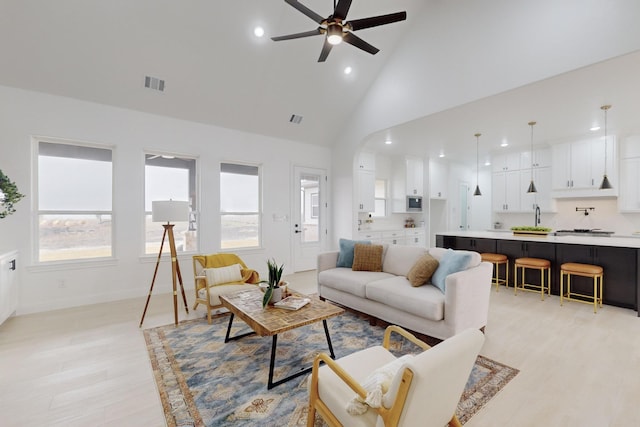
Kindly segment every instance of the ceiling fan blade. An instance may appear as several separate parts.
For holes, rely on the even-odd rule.
[[[326,38],[325,39],[324,43],[318,62],[325,62],[333,46],[333,45],[328,42]]]
[[[379,52],[379,49],[366,42],[352,33],[347,31],[343,36],[343,41],[363,50],[373,55]]]
[[[323,33],[322,29],[319,27],[318,29],[309,31],[292,34],[282,36],[272,37],[271,39],[274,41],[278,41],[294,39],[312,36],[319,35]]]
[[[286,4],[287,3],[302,13],[316,22],[316,23],[320,24],[326,19],[300,3],[296,0],[285,0]]]
[[[353,0],[339,0],[334,12],[333,15],[334,18],[339,18],[339,19],[344,21],[350,8],[352,1]]]
[[[362,29],[369,28],[377,26],[384,25],[396,22],[406,20],[406,11],[402,11],[404,12],[399,12],[390,14],[373,17],[366,18],[353,20],[344,25],[347,26],[354,31]]]

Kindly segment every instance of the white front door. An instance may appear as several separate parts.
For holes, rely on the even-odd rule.
[[[317,256],[323,246],[322,244],[326,236],[325,216],[326,212],[325,194],[326,174],[325,170],[294,166],[294,184],[292,223],[292,230],[293,266],[295,272],[316,269]]]

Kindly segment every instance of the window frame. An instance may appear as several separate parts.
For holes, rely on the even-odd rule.
[[[220,232],[218,242],[219,247],[221,252],[239,251],[243,252],[259,250],[263,249],[263,223],[264,217],[263,194],[264,183],[263,182],[263,165],[259,163],[254,163],[230,160],[221,160],[218,164],[218,209],[219,221],[218,223]],[[227,164],[257,168],[258,186],[258,212],[252,212],[242,211],[234,212],[222,212],[222,195],[221,188],[222,182],[223,164]],[[258,244],[255,246],[248,246],[228,248],[223,246],[223,228],[222,223],[225,215],[258,215]]]
[[[190,208],[189,223],[193,217],[197,233],[196,240],[196,249],[187,251],[178,251],[178,257],[191,255],[200,253],[200,221],[199,209],[201,201],[200,187],[200,163],[199,156],[190,154],[170,152],[159,150],[145,149],[142,158],[143,181],[142,190],[142,208],[141,231],[141,245],[140,250],[141,254],[141,258],[154,258],[158,256],[158,252],[146,253],[146,246],[147,245],[146,234],[147,230],[146,225],[146,218],[152,214],[152,211],[146,211],[146,191],[147,179],[146,175],[147,155],[158,156],[164,156],[194,161],[194,185],[195,205],[192,201],[190,196],[189,198]],[[167,256],[169,250],[168,241],[166,241],[162,252],[162,256]]]
[[[32,135],[31,140],[32,156],[32,228],[32,249],[31,253],[32,265],[43,267],[52,267],[68,265],[100,265],[114,263],[117,258],[116,230],[117,226],[117,220],[114,207],[115,195],[116,146],[112,144],[108,144],[43,136]],[[70,210],[40,210],[40,193],[39,182],[40,172],[39,168],[40,146],[41,142],[45,143],[62,145],[84,147],[111,151],[111,211],[95,210],[90,211]],[[40,261],[40,215],[111,215],[110,242],[111,256],[80,258]]]

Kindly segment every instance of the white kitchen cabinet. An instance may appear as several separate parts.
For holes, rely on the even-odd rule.
[[[534,149],[533,160],[533,168],[550,167],[552,162],[551,155],[551,148],[541,148],[539,149]],[[520,166],[521,170],[526,169],[530,169],[532,166],[531,155],[531,151],[525,151],[520,154]]]
[[[375,209],[375,172],[370,170],[358,170],[358,194],[359,198],[358,203],[358,208],[359,212],[373,212]]]
[[[521,170],[520,180],[521,194],[521,199],[520,208],[522,212],[534,212],[537,205],[542,212],[555,212],[555,204],[551,194],[551,182],[552,176],[550,167],[533,168],[533,177],[537,192],[535,193],[527,193],[528,188],[531,180],[531,169],[527,170]]]
[[[512,171],[492,173],[492,206],[494,212],[520,212],[520,200],[522,191],[526,192],[526,187],[521,189],[520,175],[521,171],[516,170]]]
[[[613,196],[617,195],[618,175],[616,165],[617,154],[615,138],[609,135],[609,140],[606,145],[607,153],[607,163],[606,168],[608,177],[614,188],[610,190],[598,190],[605,171],[605,144],[603,138],[596,138],[554,145],[552,149],[553,162],[552,167],[552,184],[553,196],[558,198],[565,197],[584,197]]]
[[[448,173],[448,165],[444,163],[433,160],[429,162],[429,177],[430,199],[447,199]]]
[[[492,172],[500,172],[518,170],[521,168],[521,152],[514,152],[512,153],[507,153],[498,155],[493,158],[492,163]]]
[[[372,242],[373,243],[381,243],[382,239],[382,232],[380,231],[368,231],[364,230],[366,231],[360,231],[358,234],[358,239],[361,240],[367,240]]]
[[[406,195],[419,196],[423,196],[424,190],[424,164],[422,159],[415,157],[407,157],[405,161],[406,169]]]
[[[364,170],[375,171],[375,153],[363,151],[359,154],[358,170]]]
[[[407,228],[405,231],[405,240],[407,245],[411,246],[415,246],[426,247],[426,236],[424,228]]]
[[[389,231],[382,231],[382,243],[391,244],[398,244],[402,245],[406,244],[406,236],[404,230],[393,230]]]
[[[18,251],[13,251],[0,255],[0,325],[13,314],[17,308],[18,302],[18,288],[17,273]]]
[[[640,157],[623,159],[620,162],[621,166],[620,175],[620,196],[618,201],[619,205],[619,210],[625,212],[640,212]]]

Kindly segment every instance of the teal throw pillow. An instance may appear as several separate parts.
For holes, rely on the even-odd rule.
[[[440,260],[437,268],[432,277],[431,283],[438,288],[444,293],[446,284],[446,277],[451,274],[461,271],[468,265],[471,259],[471,254],[466,252],[460,252],[448,249],[444,254]]]
[[[339,240],[340,251],[338,255],[337,267],[341,267],[352,268],[354,257],[354,248],[356,243],[365,244],[371,244],[371,241],[360,241],[344,239]]]

